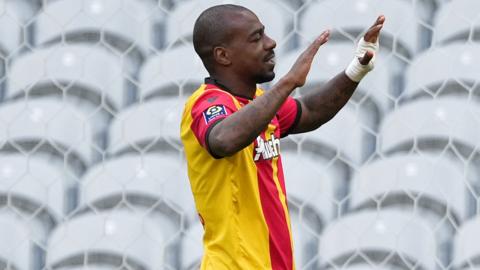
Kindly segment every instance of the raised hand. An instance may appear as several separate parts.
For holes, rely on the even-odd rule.
[[[373,43],[377,43],[379,36],[381,30],[385,21],[385,16],[381,15],[376,19],[374,23],[368,30],[365,34],[363,38],[366,42]],[[371,60],[374,56],[374,52],[370,50],[367,50],[363,56],[363,57],[359,59],[359,60],[362,65],[367,65]]]
[[[290,70],[285,76],[286,78],[294,83],[295,87],[300,87],[304,85],[308,74],[310,70],[314,57],[318,51],[321,46],[329,40],[330,31],[326,30],[309,45],[309,46],[297,59]]]

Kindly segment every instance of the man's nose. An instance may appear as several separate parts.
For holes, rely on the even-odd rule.
[[[276,41],[269,37],[270,36],[265,35],[266,38],[265,47],[266,50],[271,50],[275,48],[276,48]]]

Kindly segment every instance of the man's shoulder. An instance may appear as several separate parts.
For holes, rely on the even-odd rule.
[[[237,104],[238,102],[233,95],[226,91],[214,85],[207,84],[203,84],[188,98],[186,104],[186,109],[188,106],[191,110],[198,105],[203,103],[214,104],[227,104],[238,108]]]
[[[227,92],[213,85],[207,84],[202,84],[197,90],[193,92],[191,96],[187,99],[187,103],[189,102],[193,102],[197,101],[197,100],[205,97],[214,96],[230,97],[231,95]]]

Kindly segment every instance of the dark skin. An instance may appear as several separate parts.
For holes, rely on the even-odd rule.
[[[230,27],[233,38],[227,45],[214,47],[213,54],[215,63],[211,76],[222,82],[235,95],[254,98],[257,83],[269,81],[274,78],[273,68],[275,64],[272,57],[276,43],[264,33],[264,27],[253,13],[246,11],[237,11],[230,15]],[[216,155],[223,157],[230,156],[251,144],[255,139],[265,128],[293,90],[304,85],[314,57],[321,46],[328,41],[330,32],[327,30],[322,33],[298,58],[288,73],[279,80],[271,89],[213,127],[208,138],[210,150]],[[351,97],[358,84],[347,77],[343,71],[321,87],[298,99],[302,107],[302,114],[297,126],[291,133],[300,133],[313,130],[332,119]],[[364,35],[364,39],[368,42],[376,42],[385,20],[385,16],[379,16],[375,22]],[[367,51],[363,57],[359,60],[361,64],[367,65],[374,55],[372,51]]]

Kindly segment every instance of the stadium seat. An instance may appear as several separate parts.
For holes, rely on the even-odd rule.
[[[95,44],[101,43],[109,48],[113,48],[121,54],[126,56],[132,67],[132,71],[136,70],[143,60],[153,43],[154,25],[163,19],[160,13],[156,13],[157,9],[154,1],[125,0],[121,1],[115,0],[60,0],[48,4],[38,16],[37,21],[37,45],[43,45],[60,42],[64,40],[68,42],[79,42]]]
[[[46,261],[48,266],[54,269],[62,267],[78,267],[88,262],[88,266],[113,266],[118,267],[122,265],[130,269],[164,269],[163,246],[170,236],[165,235],[161,227],[140,215],[129,212],[117,211],[116,212],[81,215],[63,223],[55,229],[49,241]]]
[[[322,148],[320,151],[322,156],[327,160],[338,158],[352,166],[358,166],[371,157],[375,150],[375,134],[377,127],[370,127],[362,123],[366,117],[364,111],[348,102],[347,105],[339,111],[337,115],[331,120],[317,129],[307,133],[290,135],[289,137],[296,141],[306,143],[310,145]]]
[[[286,6],[284,7],[292,10],[292,12],[299,8],[302,4],[307,3],[308,3],[308,0],[281,0],[282,3],[280,4],[279,2],[279,6],[280,5]],[[183,2],[192,1],[190,0],[171,0],[176,3],[174,4],[177,5],[178,5],[182,3]],[[234,0],[230,2],[232,2],[238,4],[242,4],[240,3],[236,3],[240,1],[237,1]]]
[[[405,269],[401,267],[396,267],[391,265],[385,266],[381,262],[379,267],[377,264],[364,263],[366,264],[362,264],[354,265],[341,269],[348,270],[401,270]]]
[[[286,7],[271,0],[256,1],[252,0],[204,0],[202,1],[189,1],[183,2],[176,6],[169,14],[167,21],[167,29],[166,40],[168,44],[191,42],[192,38],[192,31],[196,20],[203,10],[215,5],[231,3],[247,7],[253,11],[259,18],[266,28],[265,33],[276,40],[278,46],[283,48],[282,45],[290,31],[288,27],[293,21],[293,12]]]
[[[204,231],[203,227],[200,222],[196,222],[194,225],[187,230],[182,239],[182,269],[187,270],[196,270],[200,268],[200,266],[203,254],[203,235]]]
[[[108,150],[110,154],[118,155],[127,152],[143,152],[154,151],[160,149],[164,150],[169,149],[180,149],[180,137],[179,126],[184,106],[184,102],[177,97],[167,97],[169,98],[156,99],[143,103],[135,104],[119,113],[110,126],[110,144]]]
[[[126,103],[127,83],[123,76],[121,59],[113,55],[103,48],[85,45],[60,45],[34,51],[21,56],[13,61],[10,71],[6,94],[8,99],[22,99],[49,96],[57,98],[59,102],[67,101],[89,116],[88,121],[92,128],[95,144],[102,148],[104,144],[104,133],[112,115],[116,112]]]
[[[441,6],[437,12],[435,17],[434,40],[436,44],[443,44],[458,41],[464,42],[467,41],[480,41],[480,22],[478,19],[478,14],[480,11],[480,2],[475,0],[456,0],[454,1],[450,1]]]
[[[420,55],[411,62],[406,72],[406,84],[402,99],[409,100],[424,97],[436,97],[446,95],[462,95],[467,97],[470,95],[478,96],[480,92],[479,85],[480,80],[476,66],[480,61],[480,49],[479,45],[469,44],[454,43],[428,50]],[[429,72],[424,71],[429,70]]]
[[[40,1],[36,0],[0,0],[0,55],[5,56],[11,56],[18,53],[27,45],[31,45],[32,37],[28,29],[31,29],[31,20],[40,7]]]
[[[451,250],[453,236],[457,227],[461,224],[468,214],[467,180],[464,176],[463,166],[452,162],[447,158],[433,155],[399,154],[384,159],[378,160],[359,169],[351,181],[350,206],[352,211],[358,211],[364,209],[374,210],[379,209],[397,209],[416,216],[428,223],[435,232],[435,237],[437,241],[438,260],[446,267],[449,263],[447,257]]]
[[[432,155],[398,154],[363,166],[352,179],[351,196],[350,205],[353,210],[366,209],[391,208],[389,207],[404,209],[411,213],[415,204],[417,213],[435,226],[447,215],[452,219],[452,226],[458,226],[466,217],[467,202],[466,193],[467,187],[463,175],[463,168],[445,158]]]
[[[380,128],[380,149],[383,153],[406,152],[416,149],[417,150],[429,152],[443,152],[448,148],[453,148],[455,154],[467,157],[478,147],[478,139],[480,135],[479,121],[476,116],[480,114],[480,107],[471,102],[466,102],[464,98],[454,97],[444,97],[444,98],[433,100],[419,100],[404,105],[386,116]]]
[[[122,204],[135,208],[146,215],[164,216],[168,219],[164,222],[169,225],[172,234],[180,229],[182,219],[189,220],[197,217],[188,179],[185,161],[179,156],[175,159],[170,155],[155,154],[133,155],[127,155],[110,160],[91,168],[83,178],[81,188],[81,208],[90,208],[94,211],[104,211],[118,207]]]
[[[416,52],[419,46],[419,41],[417,33],[418,27],[414,6],[410,1],[395,0],[386,2],[381,0],[364,0],[352,2],[348,0],[327,0],[313,3],[309,5],[300,21],[301,31],[300,33],[305,41],[310,41],[317,37],[324,29],[330,29],[334,31],[330,39],[335,39],[351,41],[355,41],[371,26],[378,15],[383,14],[386,18],[386,22],[382,31],[382,37],[380,40],[382,48],[386,48],[402,57],[411,58]]]
[[[283,3],[278,3],[278,5],[282,5],[285,6],[286,9],[292,10],[292,12],[296,11],[297,10],[303,5],[307,4],[308,6],[309,1],[307,0],[279,0]]]
[[[303,205],[299,207],[289,200],[288,209],[289,207],[290,219],[294,248],[294,258],[297,269],[319,269],[316,268],[318,261],[318,240],[322,226],[312,227],[311,223],[319,223],[318,217],[312,215],[311,209],[308,208],[308,205]]]
[[[63,167],[58,167],[42,158],[33,156],[29,157],[21,154],[4,154],[0,155],[0,197],[1,207],[8,207],[13,208],[28,222],[34,221],[43,228],[38,236],[33,237],[39,241],[45,241],[45,237],[49,231],[62,219],[66,210],[66,199],[64,193],[67,194],[65,182],[67,177]]]
[[[192,46],[179,46],[164,51],[155,56],[150,57],[148,61],[143,66],[140,73],[140,95],[142,100],[147,100],[159,96],[166,96],[171,95],[176,96],[183,95],[188,96],[200,86],[204,82],[204,78],[209,76],[202,63],[199,57],[195,52]]]
[[[294,242],[294,252],[296,264],[299,269],[310,266],[316,265],[316,259],[318,247],[318,237],[324,228],[330,221],[335,219],[342,208],[342,202],[344,198],[342,197],[343,189],[346,184],[348,176],[348,169],[346,165],[339,160],[330,160],[317,153],[310,152],[311,148],[307,144],[300,154],[288,145],[282,145],[282,161],[285,177],[285,182],[290,214],[292,230],[292,234]]]
[[[32,248],[29,252],[33,257],[31,266],[38,265],[44,265],[45,246],[49,235],[54,227],[60,223],[65,214],[75,207],[77,202],[74,195],[76,191],[74,174],[65,165],[64,160],[54,160],[48,157],[37,154],[30,155],[2,153],[0,157],[0,210],[0,219],[9,219],[22,224],[28,231],[28,237],[31,241]],[[5,241],[1,234],[4,227],[0,224],[0,236],[1,242]],[[8,269],[3,267],[0,261],[0,269]],[[30,268],[14,268],[18,269],[32,269]],[[0,258],[3,256],[0,251]]]
[[[404,269],[410,269],[414,266],[418,269],[435,269],[436,265],[435,252],[436,242],[433,233],[423,221],[409,214],[393,210],[387,210],[377,211],[373,210],[353,213],[343,217],[329,224],[321,236],[319,254],[323,268],[328,266],[334,269],[347,269],[357,264],[376,263],[384,263],[386,268],[391,269],[390,265]]]
[[[60,270],[117,270],[120,269],[114,266],[109,266],[99,265],[91,266],[87,264],[86,264],[82,266],[65,267],[59,268],[57,269]],[[54,1],[56,0],[52,0]]]
[[[31,53],[24,54],[11,63],[7,92],[7,97],[15,99],[21,97],[43,96],[55,94],[61,97],[64,93],[69,96],[76,97],[90,104],[85,110],[93,111],[95,107],[101,106],[103,102],[108,109],[114,111],[118,110],[124,105],[124,98],[125,82],[123,78],[120,58],[116,57],[103,48],[82,44],[78,45],[59,45],[43,49],[36,50]]]
[[[40,98],[27,101],[20,100],[7,103],[0,107],[0,143],[2,146],[1,151],[8,151],[29,153],[33,154],[40,153],[44,153],[51,157],[57,157],[65,161],[65,165],[72,166],[72,169],[80,170],[84,169],[91,163],[93,152],[91,145],[92,133],[84,114],[71,105],[65,104],[55,99],[45,98]]]
[[[33,261],[32,246],[32,242],[29,237],[29,228],[22,223],[8,217],[5,217],[0,214],[0,239],[2,239],[0,242],[0,269],[12,269],[25,270],[32,269]]]
[[[3,91],[5,82],[8,78],[6,73],[9,62],[22,52],[22,50],[32,45],[33,31],[33,24],[31,20],[34,15],[40,7],[39,1],[37,0],[30,1],[26,0],[0,0],[0,91]]]
[[[297,153],[296,149],[289,149],[289,146],[285,145],[282,148],[282,162],[284,170],[287,195],[290,202],[307,213],[313,216],[311,224],[305,224],[309,226],[314,230],[320,232],[327,223],[336,218],[340,202],[344,198],[338,197],[341,193],[340,191],[346,183],[349,171],[347,165],[338,160],[329,160],[306,145],[307,149],[302,149],[302,153]]]
[[[462,225],[459,229],[455,237],[455,245],[454,252],[453,265],[458,269],[480,269],[480,247],[477,240],[480,233],[480,218],[478,215],[473,217]]]

